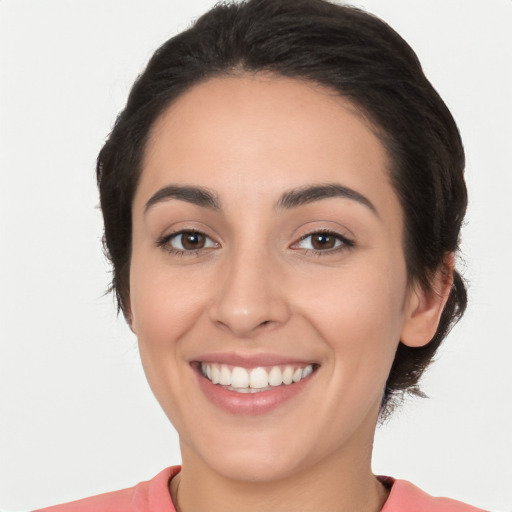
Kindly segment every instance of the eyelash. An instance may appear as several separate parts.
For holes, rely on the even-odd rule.
[[[209,249],[220,245],[212,241],[210,237],[201,231],[191,229],[177,231],[164,236],[157,240],[156,246],[161,248],[170,254],[178,256],[199,256],[205,249]],[[320,250],[318,249],[305,249],[305,255],[309,255],[322,256],[348,250],[355,246],[355,242],[343,235],[334,231],[324,230],[319,230],[307,234],[301,237],[298,242],[292,244],[295,246],[307,239],[316,235],[323,235],[327,237],[332,237],[340,244],[332,248]],[[174,239],[184,234],[205,236],[204,237],[215,245],[207,247],[203,247],[198,249],[185,250],[176,248],[169,244]]]
[[[333,237],[336,241],[341,243],[333,248],[320,250],[318,249],[306,249],[305,254],[306,255],[324,256],[343,251],[349,250],[355,246],[355,242],[343,235],[337,232],[328,230],[317,230],[309,233],[301,237],[299,241],[293,245],[297,245],[303,241],[307,239],[316,235],[323,235],[327,237]]]
[[[199,256],[203,251],[203,250],[212,248],[212,246],[208,247],[204,247],[197,249],[185,250],[176,248],[170,245],[171,240],[177,238],[181,235],[187,234],[190,235],[199,235],[203,236],[208,240],[214,244],[214,246],[218,246],[219,244],[212,241],[210,237],[204,233],[200,231],[191,229],[185,229],[174,232],[164,236],[157,240],[156,245],[164,250],[170,254],[178,256],[190,256],[194,255]]]

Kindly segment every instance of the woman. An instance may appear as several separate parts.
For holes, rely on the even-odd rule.
[[[387,416],[403,392],[421,393],[417,383],[450,328],[466,309],[465,287],[454,265],[467,200],[463,175],[464,154],[457,127],[443,102],[424,76],[413,51],[391,28],[367,13],[317,0],[253,0],[216,7],[159,49],[133,87],[128,102],[98,158],[97,176],[105,225],[105,245],[114,270],[112,287],[130,327],[137,336],[144,369],[152,390],[180,436],[183,466],[166,469],[151,481],[132,488],[44,510],[153,510],[186,512],[206,510],[435,511],[472,511],[477,509],[452,500],[433,498],[407,482],[371,474],[372,444],[377,420]]]

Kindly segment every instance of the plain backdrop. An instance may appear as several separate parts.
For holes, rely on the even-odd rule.
[[[133,485],[180,461],[177,436],[149,390],[140,365],[135,338],[117,314],[111,297],[103,295],[110,277],[100,244],[102,228],[94,175],[95,157],[125,101],[130,86],[155,49],[214,3],[206,0],[0,0],[0,510],[26,510]],[[376,435],[374,472],[409,479],[432,494],[449,496],[494,510],[512,511],[512,337],[511,333],[512,189],[511,165],[512,133],[512,0],[362,0],[352,2],[377,14],[393,26],[416,50],[427,74],[457,119],[467,151],[467,179],[471,202],[463,235],[463,270],[469,282],[470,306],[464,319],[451,334],[422,384],[430,399],[409,400]]]

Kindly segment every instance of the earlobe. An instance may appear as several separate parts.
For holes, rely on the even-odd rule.
[[[126,318],[128,325],[133,334],[137,335],[137,329],[135,320],[133,315],[132,314],[131,310],[130,309]]]
[[[125,319],[130,329],[133,333],[133,334],[137,335],[136,328],[136,324],[129,299],[128,299],[124,313]]]
[[[454,259],[454,253],[448,253],[443,262],[436,271],[431,281],[431,285],[430,289],[426,289],[418,283],[414,284],[411,289],[409,298],[406,309],[406,316],[402,330],[401,337],[401,342],[406,345],[412,347],[418,347],[426,345],[434,336],[437,330],[441,316],[451,291],[453,283]]]
[[[137,335],[135,324],[134,320],[133,322],[133,318],[130,314],[130,317],[127,317],[127,322],[129,327],[133,334]]]

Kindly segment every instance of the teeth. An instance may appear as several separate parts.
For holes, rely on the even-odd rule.
[[[264,368],[258,367],[251,370],[249,377],[249,387],[258,389],[267,387],[269,383],[269,376]]]
[[[217,365],[213,365],[211,371],[211,380],[213,384],[218,384],[220,381],[220,371],[218,366]]]
[[[268,375],[268,383],[272,386],[279,386],[282,384],[283,380],[283,376],[281,370],[278,366],[274,366],[271,370]]]
[[[293,381],[293,375],[294,371],[292,366],[286,366],[284,370],[282,375],[283,383],[287,385],[291,384]]]
[[[249,388],[249,374],[246,369],[240,367],[236,367],[232,369],[231,380],[231,385],[235,388]]]
[[[289,385],[307,377],[313,372],[313,365],[311,364],[304,367],[295,367],[291,365],[287,365],[283,367],[277,366],[270,367],[269,371],[262,367],[257,367],[250,370],[240,367],[234,367],[230,369],[228,366],[211,363],[201,363],[201,373],[214,384],[219,384],[223,386],[227,386],[233,390],[244,393],[252,393],[258,391],[265,391],[281,385]]]
[[[297,382],[301,380],[302,378],[302,370],[299,368],[295,370],[292,377],[293,382]],[[213,378],[212,381],[213,383]]]
[[[220,370],[219,384],[224,385],[231,385],[231,381],[232,377],[231,378],[231,373],[227,367],[223,365]]]
[[[303,369],[302,374],[302,378],[305,378],[311,374],[313,369],[311,365],[309,365]]]

